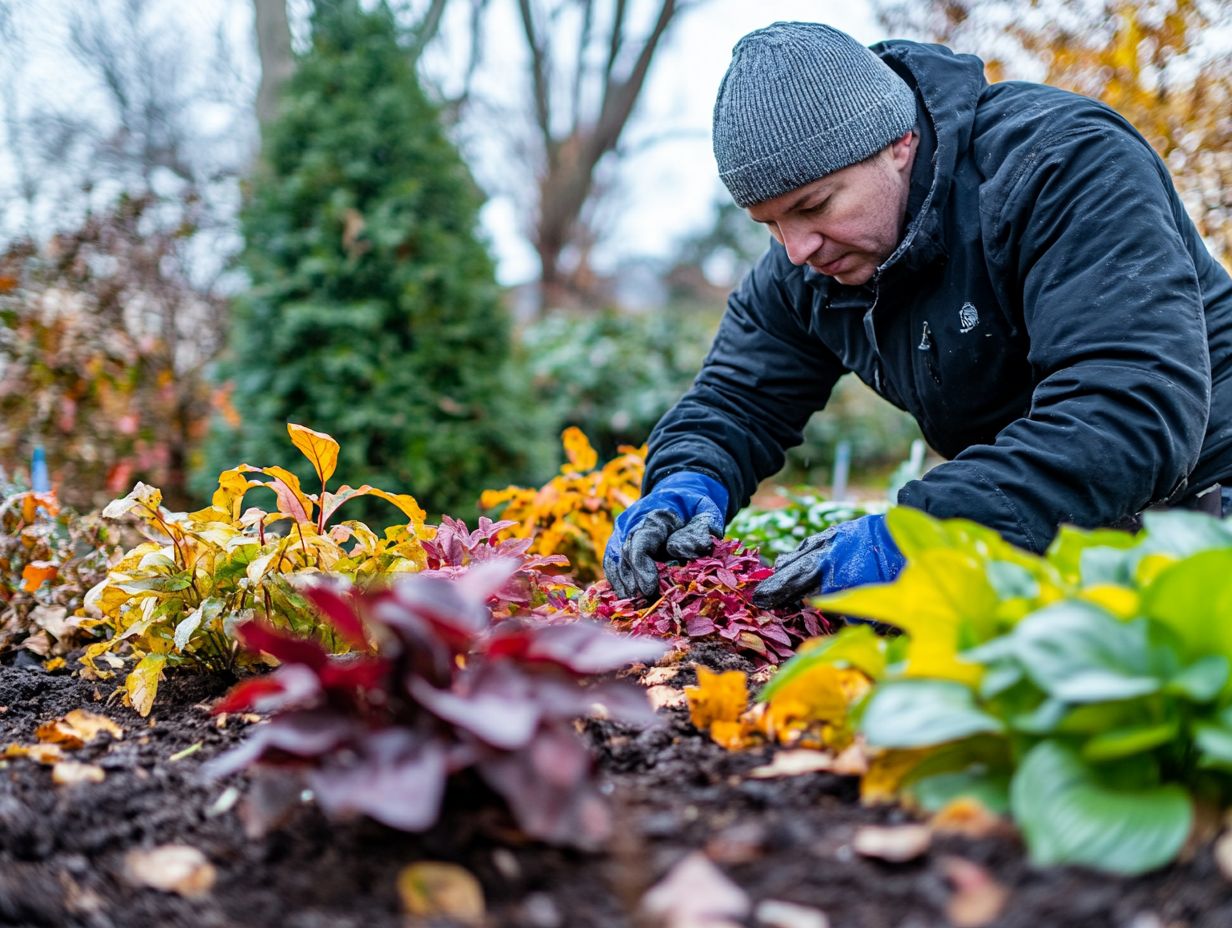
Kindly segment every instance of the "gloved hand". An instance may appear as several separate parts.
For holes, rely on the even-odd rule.
[[[906,562],[887,529],[884,515],[870,515],[833,526],[807,539],[795,551],[778,558],[773,575],[760,583],[752,595],[752,602],[760,608],[785,608],[799,605],[805,596],[835,593],[855,586],[889,582],[897,577]]]
[[[657,600],[659,593],[657,563],[671,559],[688,561],[710,553],[715,539],[722,538],[728,497],[726,489],[711,477],[694,472],[677,472],[665,478],[618,517],[604,554],[604,571],[614,591],[622,598],[639,598],[645,601]]]

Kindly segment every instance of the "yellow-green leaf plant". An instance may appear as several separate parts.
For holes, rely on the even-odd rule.
[[[1232,802],[1232,523],[1184,512],[1147,514],[1141,534],[1064,528],[1043,557],[1016,550],[986,528],[963,521],[941,522],[904,507],[888,513],[888,526],[908,562],[897,581],[820,598],[813,603],[825,610],[891,624],[905,633],[886,653],[892,662],[859,708],[860,729],[870,745],[913,761],[898,783],[899,792],[928,810],[968,793],[1013,814],[1037,864],[1079,864],[1120,873],[1142,873],[1175,859],[1191,830],[1196,808]]]
[[[367,486],[326,489],[337,463],[338,445],[330,436],[289,422],[290,440],[312,463],[320,482],[319,492],[307,493],[294,474],[278,465],[260,468],[244,464],[221,473],[209,507],[186,514],[165,510],[160,490],[139,482],[128,495],[109,504],[102,513],[107,518],[136,517],[147,541],[127,552],[85,599],[82,625],[110,633],[108,637],[88,646],[81,660],[90,673],[105,680],[133,664],[120,691],[125,702],[144,716],[149,714],[165,671],[183,665],[212,670],[232,670],[245,659],[231,634],[235,624],[257,613],[301,635],[314,635],[334,651],[347,649],[306,607],[295,586],[302,574],[329,573],[363,586],[399,573],[422,570],[427,560],[422,542],[434,536],[435,527],[425,525],[425,513],[413,497]],[[366,494],[386,499],[405,517],[379,534],[360,521],[330,522],[343,502]],[[244,508],[246,495],[257,488],[273,492],[274,509]]]

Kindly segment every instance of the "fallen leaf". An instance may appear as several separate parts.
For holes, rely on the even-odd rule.
[[[879,826],[862,826],[856,831],[852,844],[856,852],[862,856],[898,863],[914,860],[927,852],[931,842],[931,830],[927,825],[912,824],[907,825],[883,827]]]
[[[817,909],[777,900],[764,900],[757,905],[755,915],[758,923],[769,928],[829,928],[830,923],[826,915]]]
[[[444,917],[469,925],[479,925],[484,921],[485,911],[483,891],[477,879],[467,870],[455,864],[432,862],[419,862],[403,868],[397,877],[397,888],[405,911],[411,915],[427,917]]]
[[[57,785],[74,785],[82,783],[101,783],[105,778],[104,770],[96,765],[69,760],[56,762],[53,766],[52,773],[53,783]]]
[[[716,673],[700,665],[696,667],[698,682],[696,686],[686,686],[684,690],[693,724],[700,730],[707,730],[717,721],[736,723],[748,705],[748,691],[745,673],[737,670]]]
[[[765,855],[768,837],[766,828],[758,822],[748,821],[725,828],[708,839],[704,847],[705,854],[711,861],[729,865],[746,863]]]
[[[53,638],[60,641],[78,627],[76,617],[70,617],[68,609],[64,606],[46,605],[40,604],[31,609],[27,617],[28,621],[38,626],[49,634]]]
[[[187,898],[196,898],[209,893],[216,881],[216,871],[202,852],[188,845],[165,845],[147,850],[131,850],[125,856],[124,871],[126,879],[132,884],[178,894]]]
[[[682,859],[654,886],[643,896],[640,905],[642,911],[664,928],[734,928],[748,913],[751,907],[747,895],[731,881],[702,852],[693,852]]]
[[[55,563],[44,561],[32,561],[23,567],[22,576],[22,591],[30,593],[36,592],[45,581],[52,581],[56,578],[59,568]]]
[[[947,878],[956,887],[946,906],[947,917],[954,928],[984,928],[998,918],[1004,909],[1009,897],[1009,890],[980,865],[961,857],[947,856],[941,860],[941,867]]]
[[[51,765],[63,759],[63,752],[59,745],[53,744],[40,744],[30,745],[8,744],[3,755],[7,758],[14,757],[26,757],[40,764]]]
[[[795,776],[824,771],[831,771],[835,760],[835,756],[827,752],[805,749],[777,751],[771,763],[754,768],[749,774],[750,778],[761,779]]]
[[[968,796],[960,796],[950,801],[933,816],[929,823],[935,833],[956,833],[972,838],[983,838],[1012,831],[1008,821],[990,810],[976,798]]]
[[[102,732],[109,733],[115,740],[123,739],[123,729],[113,721],[104,716],[80,709],[74,709],[61,718],[43,723],[36,730],[36,736],[41,742],[59,744],[68,749],[76,749],[92,741]]]
[[[869,766],[867,753],[862,740],[858,739],[835,757],[832,769],[833,773],[845,776],[863,776],[868,770]]]
[[[43,666],[44,670],[51,672],[61,669],[66,666],[66,660],[62,657],[56,657],[49,660],[44,661]]]
[[[651,705],[654,709],[679,707],[685,705],[686,701],[685,693],[682,689],[661,684],[650,686],[647,690],[647,695]]]
[[[642,684],[648,687],[652,687],[656,685],[667,684],[671,683],[675,679],[681,668],[674,666],[657,666],[649,669],[643,674],[641,680]]]
[[[1232,881],[1232,831],[1225,831],[1215,842],[1213,847],[1214,857],[1220,871],[1226,880]]]

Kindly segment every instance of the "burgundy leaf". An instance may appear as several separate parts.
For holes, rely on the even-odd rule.
[[[433,714],[470,732],[490,745],[507,750],[524,747],[531,740],[542,712],[534,698],[533,682],[513,667],[486,666],[469,681],[473,685],[461,692],[437,689],[418,679],[410,680],[411,695]]]
[[[355,735],[358,729],[353,721],[332,712],[316,710],[296,710],[281,715],[263,725],[257,726],[244,742],[202,765],[202,773],[209,778],[222,777],[260,760],[284,759],[287,754],[297,758],[309,758],[329,753]]]
[[[246,647],[254,651],[262,651],[271,655],[284,664],[301,664],[315,670],[324,665],[329,657],[329,653],[320,645],[314,641],[286,634],[262,621],[258,620],[239,625],[236,629],[237,638]]]
[[[369,647],[363,622],[355,608],[354,599],[345,593],[320,581],[304,585],[303,593],[309,601],[343,637],[353,649],[365,650]]]
[[[361,812],[392,827],[413,831],[425,829],[436,821],[447,778],[446,751],[436,740],[399,727],[368,733],[356,741],[354,755],[345,758],[333,757],[324,765],[309,772],[308,781],[326,814],[339,817]]]

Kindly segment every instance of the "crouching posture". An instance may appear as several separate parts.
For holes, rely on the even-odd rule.
[[[845,34],[815,23],[775,23],[738,42],[714,109],[713,146],[721,177],[735,201],[773,236],[768,249],[732,296],[711,350],[693,386],[656,426],[650,438],[643,498],[621,515],[604,558],[608,578],[622,596],[657,597],[656,561],[702,556],[762,479],[778,471],[812,413],[824,407],[838,378],[851,371],[880,395],[913,415],[931,446],[948,460],[902,488],[897,501],[939,517],[972,518],[1028,550],[1043,551],[1062,522],[1091,527],[1121,523],[1154,504],[1187,506],[1219,513],[1220,481],[1232,484],[1232,278],[1209,253],[1184,209],[1163,162],[1124,118],[1098,102],[1051,87],[1023,82],[986,83],[981,60],[934,45],[892,40],[867,49]],[[785,606],[809,595],[894,579],[903,561],[880,516],[874,514],[819,534],[782,559],[754,595],[762,606]]]

